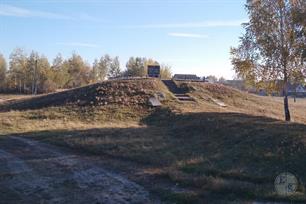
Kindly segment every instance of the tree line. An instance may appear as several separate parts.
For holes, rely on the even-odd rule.
[[[66,89],[80,87],[92,83],[100,82],[109,79],[127,76],[132,77],[145,77],[147,74],[147,65],[156,65],[160,64],[156,60],[139,57],[131,57],[127,62],[125,70],[121,70],[119,58],[118,56],[112,57],[107,54],[104,55],[98,59],[95,59],[92,65],[87,62],[77,53],[73,53],[71,57],[64,59],[60,53],[53,59],[52,63],[49,62],[47,57],[38,53],[38,52],[33,51],[28,55],[22,48],[17,48],[10,54],[8,62],[0,52],[0,92],[11,93],[36,94],[52,92],[58,89]],[[171,67],[167,65],[161,65],[161,78],[171,78]]]

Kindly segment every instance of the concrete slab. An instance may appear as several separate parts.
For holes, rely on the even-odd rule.
[[[160,101],[155,97],[151,97],[150,99],[149,97],[149,102],[151,106],[156,107],[158,107],[162,105]]]
[[[223,107],[227,107],[227,105],[223,102],[217,99],[211,98],[212,101],[219,106]]]

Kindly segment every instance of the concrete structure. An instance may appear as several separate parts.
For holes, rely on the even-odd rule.
[[[196,75],[188,74],[176,74],[173,76],[173,80],[177,80],[180,81],[178,80],[185,81],[202,81],[201,78]]]
[[[160,66],[158,65],[148,65],[147,70],[148,77],[159,78],[160,78]]]
[[[291,96],[302,97],[306,97],[306,86],[300,84],[298,85],[291,85],[289,86],[288,95]]]

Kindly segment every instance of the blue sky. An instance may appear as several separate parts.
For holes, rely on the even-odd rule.
[[[230,46],[237,46],[238,38],[243,31],[240,24],[247,21],[247,17],[244,7],[244,0],[0,0],[0,51],[7,58],[12,50],[17,47],[22,47],[28,52],[35,50],[47,56],[51,60],[60,52],[64,57],[68,57],[75,51],[90,63],[97,58],[107,53],[114,56],[119,56],[123,67],[130,56],[139,56],[152,58],[162,63],[171,65],[173,73],[190,73],[202,76],[212,75],[223,76],[229,79],[234,76],[230,62],[229,50]]]

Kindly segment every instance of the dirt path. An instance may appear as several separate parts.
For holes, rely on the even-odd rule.
[[[28,139],[17,137],[8,137],[0,140],[0,203],[111,203],[158,203],[151,200],[149,194],[144,188],[133,182],[119,175],[110,172],[95,163],[90,157],[80,156],[65,152],[56,147]]]

